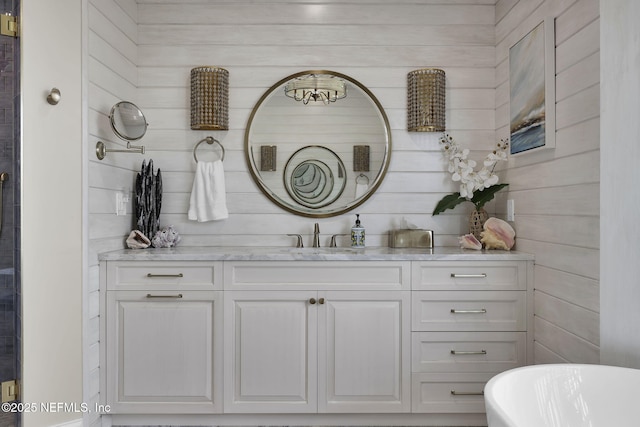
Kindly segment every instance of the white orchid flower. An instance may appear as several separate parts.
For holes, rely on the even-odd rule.
[[[507,160],[506,150],[508,146],[508,142],[503,141],[497,144],[497,148],[486,156],[482,163],[483,167],[478,173],[474,170],[478,163],[474,160],[468,158],[471,152],[469,149],[461,149],[455,140],[451,136],[444,134],[439,141],[444,155],[448,160],[448,170],[454,182],[459,182],[460,192],[461,197],[469,199],[473,198],[474,192],[481,191],[489,187],[498,183],[499,179],[493,171],[497,162]]]

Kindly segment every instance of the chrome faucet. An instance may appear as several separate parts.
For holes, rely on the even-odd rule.
[[[337,247],[336,238],[338,236],[348,236],[348,234],[335,234],[331,236],[330,247]]]
[[[304,247],[302,237],[300,234],[287,234],[287,236],[290,236],[297,237],[297,241],[296,248],[302,248]]]
[[[320,242],[319,237],[320,233],[319,229],[319,225],[320,224],[316,223],[314,225],[314,232],[313,245],[311,245],[315,248],[319,248],[320,246]]]

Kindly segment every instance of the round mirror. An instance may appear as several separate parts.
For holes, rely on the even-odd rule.
[[[115,134],[120,138],[127,141],[133,141],[141,139],[145,135],[148,124],[141,110],[133,103],[126,101],[122,101],[114,105],[109,114],[111,126]]]
[[[388,120],[380,103],[366,87],[344,74],[324,70],[300,72],[287,77],[273,85],[260,99],[251,113],[245,134],[245,149],[247,164],[254,180],[264,194],[275,203],[290,212],[309,217],[330,217],[350,211],[367,200],[380,185],[389,165],[391,150],[391,136]]]

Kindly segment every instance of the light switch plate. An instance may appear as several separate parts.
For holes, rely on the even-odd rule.
[[[508,199],[507,202],[507,221],[514,221],[515,219],[515,204],[513,199]]]
[[[116,214],[117,216],[126,215],[126,210],[128,201],[125,194],[124,194],[120,192],[116,193]]]

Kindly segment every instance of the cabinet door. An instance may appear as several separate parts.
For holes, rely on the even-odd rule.
[[[410,396],[410,293],[403,291],[336,291],[319,293],[320,310],[319,329],[319,412],[409,412],[411,403]]]
[[[109,291],[107,295],[107,367],[107,401],[114,413],[213,413],[222,411],[222,346],[222,320],[221,291],[184,291],[178,292],[156,291]]]
[[[317,412],[317,310],[316,291],[226,291],[225,296],[225,412],[282,413]]]

